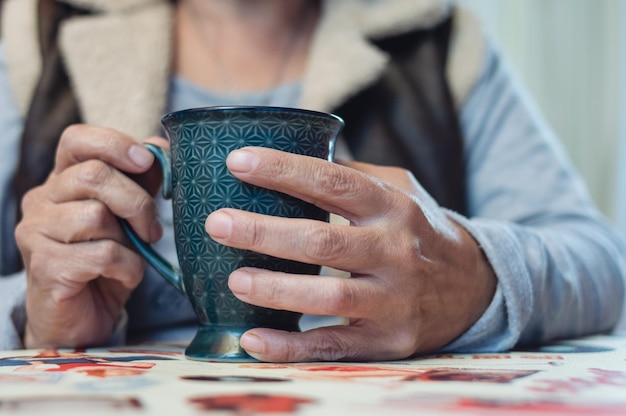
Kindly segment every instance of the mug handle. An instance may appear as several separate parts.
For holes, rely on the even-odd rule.
[[[120,223],[123,230],[133,245],[152,267],[179,291],[184,294],[186,294],[181,270],[177,267],[173,266],[170,262],[153,249],[151,245],[142,240],[135,232],[125,219],[120,219]],[[152,144],[146,143],[144,145],[155,157],[161,167],[163,183],[162,188],[162,194],[165,199],[171,199],[172,190],[171,157],[170,151]]]

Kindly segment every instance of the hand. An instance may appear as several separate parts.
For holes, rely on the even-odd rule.
[[[312,314],[343,316],[349,318],[349,325],[318,328],[301,333],[291,333],[264,328],[253,329],[245,333],[240,343],[249,354],[264,361],[373,360],[396,359],[433,351],[454,340],[480,318],[492,300],[496,285],[496,278],[478,245],[468,233],[446,215],[408,172],[395,168],[382,168],[359,163],[334,164],[318,159],[259,148],[246,148],[229,154],[227,165],[234,175],[245,182],[286,193],[349,219],[351,226],[338,225],[315,221],[274,217],[230,209],[218,210],[207,217],[206,230],[216,241],[226,245],[276,256],[330,267],[350,272],[351,278],[293,275],[250,268],[239,269],[231,274],[228,286],[240,300],[260,306]]]
[[[127,242],[116,217],[126,218],[142,239],[153,242],[160,238],[162,231],[157,215],[156,204],[148,192],[123,172],[140,174],[148,171],[155,160],[150,152],[130,137],[116,131],[77,124],[66,129],[59,142],[53,171],[44,184],[29,191],[22,200],[23,218],[16,228],[16,239],[23,257],[28,285],[26,299],[27,324],[24,339],[27,348],[59,347],[76,347],[102,344],[109,338],[131,290],[140,282],[145,267],[143,259],[127,246]],[[145,185],[155,192],[158,185],[154,180],[158,175],[152,171],[142,177]],[[168,146],[164,139],[154,138],[152,142]]]

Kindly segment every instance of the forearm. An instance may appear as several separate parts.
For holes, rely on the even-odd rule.
[[[620,253],[623,249],[620,240],[602,223],[590,219],[556,222],[549,226],[537,226],[519,225],[496,220],[476,219],[469,220],[461,218],[457,220],[468,229],[480,244],[498,277],[498,289],[491,306],[478,322],[461,337],[446,347],[446,351],[496,351],[509,349],[515,345],[543,342],[555,339],[579,336],[611,330],[618,320],[624,299],[624,279],[626,268]]]
[[[622,242],[604,224],[581,221],[576,224],[566,224],[562,226],[538,229],[524,244],[527,248],[539,242],[542,256],[536,259],[528,258],[527,263],[532,282],[534,308],[532,309],[528,324],[521,335],[520,343],[529,343],[609,331],[614,328],[620,317],[625,296],[624,291],[626,268],[623,256],[625,250]]]

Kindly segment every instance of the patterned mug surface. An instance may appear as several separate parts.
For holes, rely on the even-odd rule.
[[[248,329],[258,327],[297,331],[301,314],[258,307],[239,301],[231,292],[227,284],[230,273],[239,268],[248,266],[296,274],[319,274],[319,266],[269,256],[249,251],[224,246],[212,240],[205,231],[204,224],[208,215],[215,210],[226,207],[275,216],[328,221],[328,213],[313,205],[285,194],[241,182],[227,170],[225,160],[231,151],[246,146],[263,146],[283,151],[316,157],[332,161],[335,141],[344,121],[334,115],[306,110],[274,107],[208,107],[175,112],[164,116],[162,121],[170,142],[170,151],[151,145],[147,145],[162,165],[164,197],[172,199],[175,234],[179,268],[172,266],[149,246],[138,239],[126,224],[125,229],[139,250],[153,267],[182,292],[187,294],[197,314],[200,324],[198,333],[185,352],[189,358],[201,360],[248,361],[252,359],[239,347],[239,337]]]

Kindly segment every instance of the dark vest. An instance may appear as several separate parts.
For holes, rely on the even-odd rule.
[[[443,206],[464,213],[466,205],[463,141],[456,110],[445,74],[445,69],[452,23],[451,17],[431,29],[418,30],[399,36],[373,40],[374,44],[392,56],[391,62],[377,82],[351,98],[333,111],[347,121],[343,135],[356,160],[382,165],[403,167],[412,172],[425,189]],[[12,183],[12,191],[19,202],[28,190],[43,183],[53,167],[56,146],[63,130],[68,126],[82,121],[79,106],[70,85],[57,40],[61,20],[87,12],[54,0],[40,0],[38,5],[39,17],[39,36],[43,61],[42,73],[35,89],[31,105],[26,115],[18,167]],[[17,271],[22,268],[21,258],[8,259],[6,251],[3,255],[3,274]],[[21,210],[18,203],[17,220],[21,220]]]
[[[377,82],[350,99],[334,111],[346,121],[344,136],[355,159],[373,164],[402,167],[412,172],[421,185],[429,192],[440,205],[463,214],[466,213],[465,167],[463,149],[463,138],[455,106],[445,73],[452,22],[451,17],[432,29],[416,31],[399,36],[375,41],[377,46],[391,55],[391,62]]]

